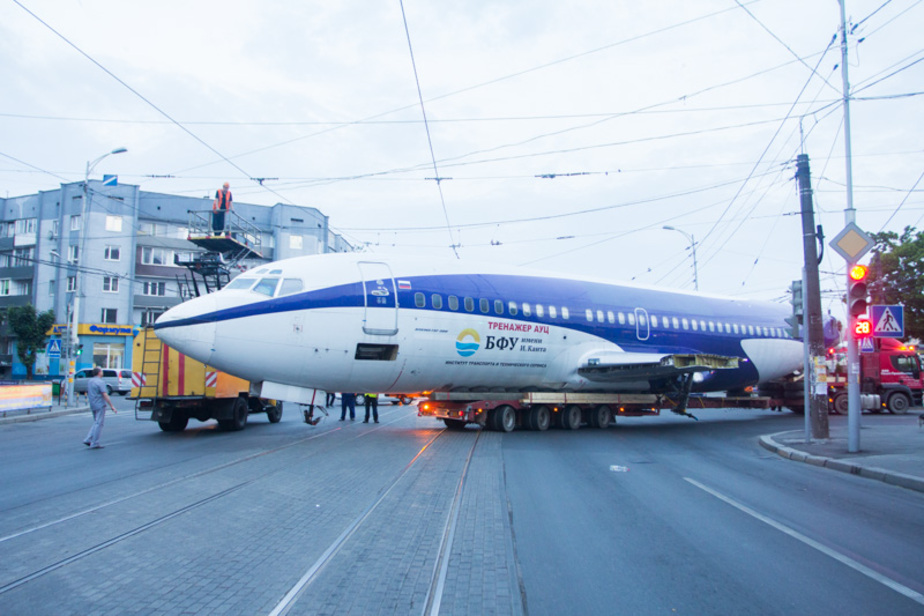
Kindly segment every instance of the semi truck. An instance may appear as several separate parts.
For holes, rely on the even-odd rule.
[[[895,414],[904,414],[913,406],[921,406],[924,389],[924,374],[919,356],[914,347],[891,338],[871,338],[872,351],[861,352],[859,359],[861,396],[878,396],[878,402],[868,410],[875,412],[886,410]],[[832,410],[846,415],[847,409],[847,378],[843,352],[833,348],[829,352],[834,364],[833,376],[829,375],[828,382],[829,403]]]
[[[243,429],[251,413],[265,413],[270,423],[278,423],[282,416],[282,402],[260,398],[251,394],[250,382],[217,370],[176,351],[163,343],[156,337],[153,328],[148,327],[141,330],[134,339],[131,398],[135,399],[135,420],[155,420],[164,432],[184,431],[191,417],[203,422],[215,418],[223,430],[234,431]]]

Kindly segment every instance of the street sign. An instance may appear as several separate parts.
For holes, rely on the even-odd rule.
[[[102,182],[103,186],[117,186],[117,181],[118,175],[112,175],[104,174]]]
[[[46,353],[47,357],[52,358],[60,358],[61,354],[61,341],[57,339],[52,339],[47,343],[46,348]]]
[[[869,235],[854,223],[850,223],[828,244],[848,262],[854,263],[869,251],[874,245],[874,243]]]
[[[871,308],[871,318],[873,325],[873,336],[878,337],[900,338],[904,337],[903,305],[874,305],[869,308]]]
[[[874,337],[869,336],[858,339],[860,353],[861,352],[866,353],[870,353],[875,351]]]

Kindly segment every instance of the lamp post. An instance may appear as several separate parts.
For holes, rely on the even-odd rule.
[[[692,254],[693,265],[694,273],[693,272],[694,289],[698,292],[698,273],[696,251],[696,243],[693,235],[682,230],[669,225],[661,227],[666,230],[671,230],[676,231],[684,235],[689,241]]]
[[[73,377],[75,372],[76,352],[79,342],[78,334],[79,320],[79,310],[80,298],[82,293],[80,263],[83,259],[85,253],[86,231],[89,221],[90,204],[91,192],[89,188],[89,178],[90,174],[97,164],[110,155],[121,154],[128,150],[124,147],[119,147],[108,152],[91,161],[87,162],[83,187],[83,199],[78,240],[78,250],[75,261],[75,286],[72,315],[72,323],[70,329],[70,351],[67,390],[68,405],[75,399],[73,388]]]

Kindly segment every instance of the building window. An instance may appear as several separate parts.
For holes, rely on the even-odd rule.
[[[0,237],[14,237],[15,233],[15,222],[2,222],[0,225]]]
[[[166,296],[166,282],[145,282],[143,286],[143,295],[154,296]]]
[[[19,219],[15,221],[15,235],[24,234],[32,234],[36,233],[37,225],[37,218],[29,218],[27,219]]]
[[[290,235],[289,242],[289,248],[293,250],[303,250],[303,236],[299,235]]]
[[[0,296],[9,296],[11,287],[11,280],[7,279],[2,279],[4,280],[0,280]]]
[[[32,265],[34,258],[33,260],[34,248],[30,246],[26,248],[18,248],[14,249],[13,256],[12,266],[17,267]]]
[[[14,280],[12,290],[12,295],[23,296],[31,296],[32,292],[32,280]]]
[[[55,293],[55,286],[56,282],[54,278],[49,281],[49,296],[53,296]]]
[[[114,324],[118,322],[117,317],[117,309],[107,308],[103,308],[101,311],[101,322],[103,323]]]
[[[106,246],[105,248],[104,259],[108,261],[120,261],[120,246]]]
[[[79,255],[79,245],[69,245],[68,250],[68,254],[67,259],[69,263],[77,263]]]
[[[70,218],[70,231],[76,231],[80,230],[80,222],[81,218],[80,215],[72,215]]]
[[[106,220],[105,227],[107,231],[116,232],[122,232],[122,217],[115,215],[107,215]]]
[[[66,292],[72,292],[76,291],[76,276],[67,276],[67,285]]]
[[[118,277],[110,276],[103,276],[103,291],[111,293],[117,293],[119,289],[119,281]]]
[[[152,326],[158,317],[162,315],[164,311],[162,310],[147,310],[142,312],[141,317],[141,326],[143,327]]]
[[[142,264],[149,265],[167,265],[166,252],[163,248],[143,247],[142,250]]]

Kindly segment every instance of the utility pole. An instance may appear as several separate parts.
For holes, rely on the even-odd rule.
[[[809,356],[808,369],[805,375],[806,385],[810,407],[805,409],[810,415],[813,439],[827,439],[829,435],[827,392],[822,314],[820,295],[816,230],[814,219],[812,190],[810,176],[809,159],[806,154],[800,154],[797,158],[797,172],[796,176],[799,186],[802,221],[805,269],[804,292],[805,309],[804,314],[805,326],[804,343],[808,345]]]

